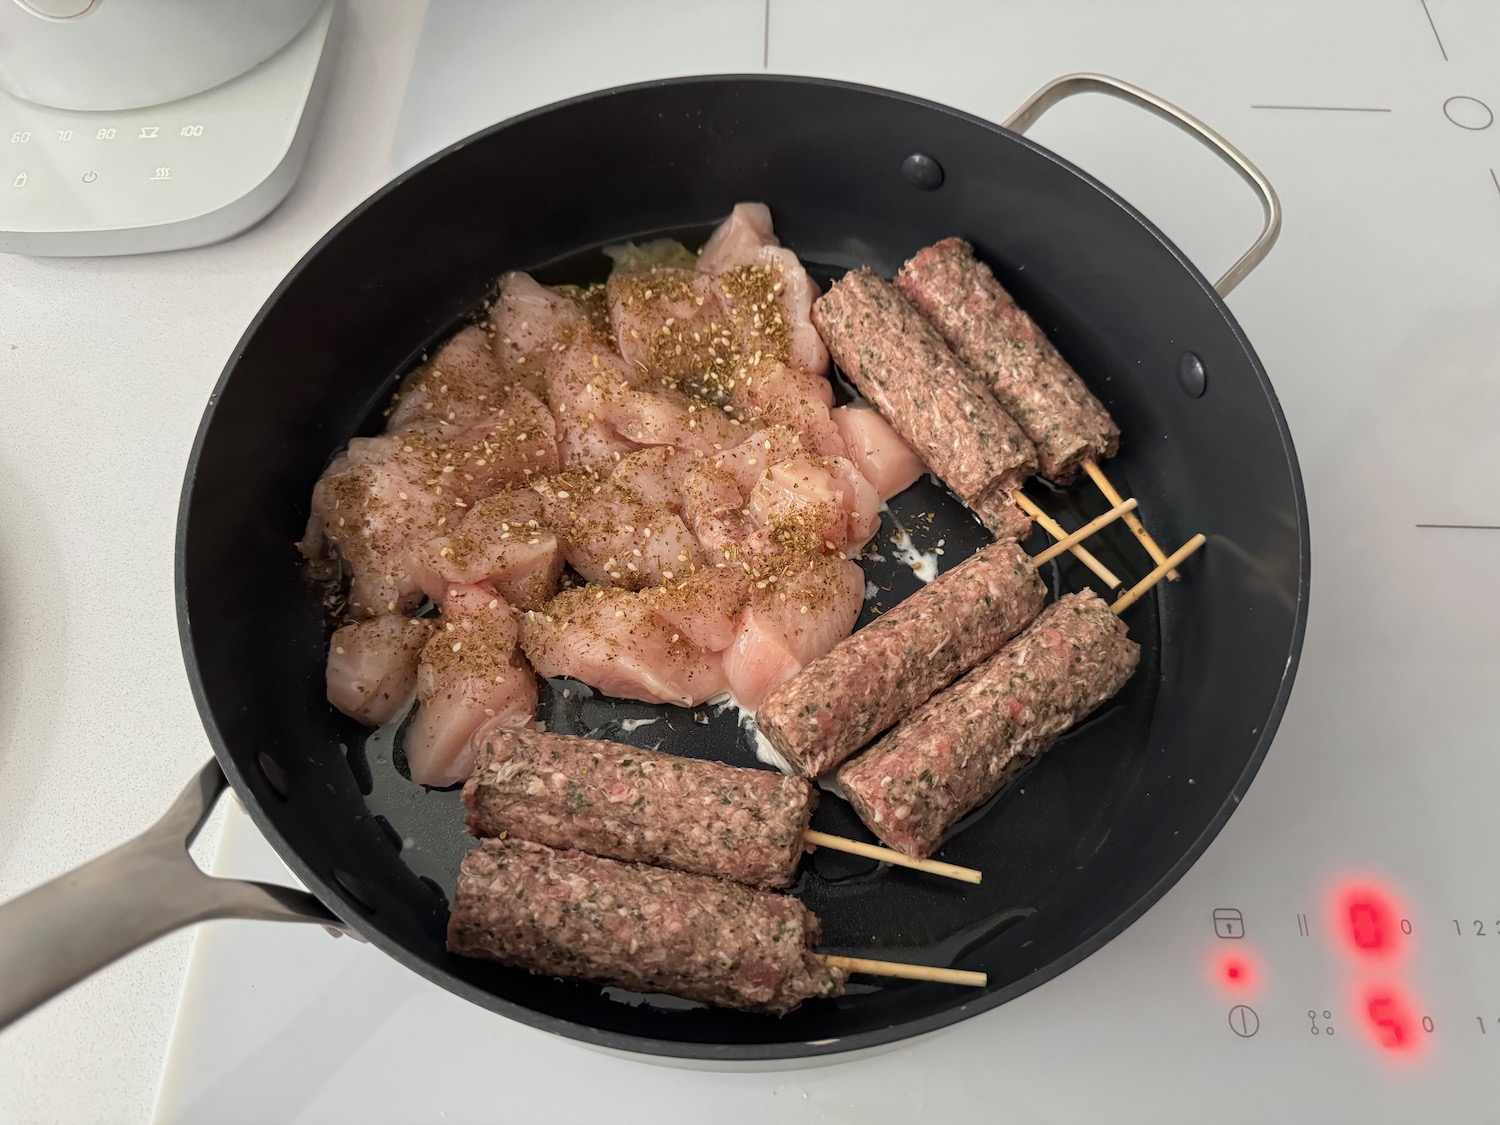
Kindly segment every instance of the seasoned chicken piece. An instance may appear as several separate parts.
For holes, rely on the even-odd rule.
[[[813,457],[802,447],[800,435],[782,426],[772,426],[719,456],[705,457],[684,475],[682,489],[684,519],[708,552],[733,561],[742,555],[780,548],[855,553],[879,530],[878,496],[846,457]]]
[[[651,381],[648,388],[665,387],[703,394],[708,402],[721,398],[716,384],[736,350],[716,277],[685,269],[659,268],[644,273],[616,274],[607,281],[606,294],[615,346],[630,368]]]
[[[398,614],[383,614],[368,620],[343,626],[331,637],[326,672],[326,687],[328,702],[350,717],[371,726],[380,726],[396,717],[409,705],[415,693],[419,655],[436,625],[432,620],[408,618]]]
[[[738,417],[759,428],[771,425],[782,425],[800,434],[804,448],[820,456],[845,456],[844,440],[830,413],[833,400],[833,388],[825,377],[811,374],[775,361],[763,361],[757,368],[748,371],[730,394]]]
[[[631,389],[631,381],[638,376],[612,349],[608,341],[592,333],[582,331],[566,342],[560,342],[547,359],[545,376],[548,400],[556,422],[561,467],[566,469],[585,468],[607,476],[617,462],[642,447],[620,435],[604,416],[607,404]]]
[[[489,421],[455,434],[445,434],[447,452],[443,458],[427,455],[435,473],[449,477],[448,485],[465,504],[472,504],[485,497],[557,471],[560,465],[555,420],[541,400],[521,386],[512,386],[501,391]]]
[[[406,731],[403,744],[413,782],[441,788],[467,779],[474,762],[471,735],[490,719],[515,729],[531,723],[538,699],[535,678],[517,646],[518,626],[516,615],[494,589],[484,585],[450,587],[443,598],[441,625],[422,649],[417,675],[418,712]]]
[[[412,556],[425,542],[448,531],[479,498],[556,471],[558,464],[552,417],[538,399],[520,387],[503,390],[492,421],[468,429],[414,430],[352,440],[346,452],[335,459],[314,488],[311,518],[301,548],[308,558],[320,557],[330,543],[351,570],[350,607],[356,617],[385,612],[409,612],[422,602],[422,580]]]
[[[721,273],[734,268],[755,263],[761,250],[768,246],[778,246],[779,242],[774,233],[771,212],[764,203],[748,202],[736,205],[727,219],[717,227],[699,253],[695,268],[705,273]]]
[[[653,613],[645,597],[625,590],[592,586],[562,591],[541,611],[527,611],[521,622],[521,645],[539,674],[549,677],[566,676],[581,680],[605,694],[621,698],[694,706],[722,692],[727,685],[719,655],[697,645]]]
[[[503,492],[480,500],[460,519],[451,534],[437,537],[418,547],[412,562],[423,590],[433,601],[441,601],[448,586],[489,583],[515,608],[536,608],[556,593],[565,560],[559,538],[541,522],[545,515],[542,497],[531,488]]]
[[[314,488],[309,525],[299,549],[310,559],[321,558],[330,545],[341,556],[351,575],[347,607],[355,618],[414,610],[423,599],[419,581],[406,564],[408,550],[439,532],[453,501],[425,483],[429,479],[425,466],[413,457],[402,455],[401,437],[354,439],[348,450],[334,459]]]
[[[461,330],[448,339],[429,360],[421,365],[406,378],[397,394],[386,428],[392,432],[416,427],[473,426],[489,420],[499,404],[497,400],[504,382],[484,328],[471,326]]]
[[[754,710],[771,689],[788,679],[851,633],[864,598],[864,573],[857,564],[831,556],[790,555],[790,565],[769,582],[770,575],[756,582],[749,605],[743,611],[733,641],[723,654],[723,670],[731,691],[740,705]]]
[[[636,494],[578,470],[535,483],[534,487],[544,503],[544,522],[558,533],[567,562],[590,582],[639,589],[686,575],[697,562],[698,548],[693,537],[670,505],[644,503]]]
[[[703,459],[670,446],[655,446],[640,450],[622,458],[608,478],[611,485],[628,493],[643,504],[666,507],[680,514],[684,504],[683,490],[684,478]]]
[[[524,272],[514,271],[500,277],[497,297],[490,314],[490,332],[493,350],[499,372],[504,380],[519,383],[539,396],[544,394],[547,361],[555,345],[588,321],[587,309],[580,301],[540,284]]]
[[[777,342],[767,353],[808,373],[822,376],[828,369],[829,355],[811,322],[811,305],[821,294],[794,253],[782,247],[774,232],[769,209],[762,203],[740,203],[713,234],[700,253],[696,269],[704,273],[725,274],[755,267],[772,275],[770,294],[783,320],[775,324],[768,314],[764,319],[775,331],[768,334]],[[738,320],[742,328],[760,330],[764,325],[752,314],[766,311],[762,302],[747,302],[747,317]],[[747,352],[762,349],[762,332],[753,330],[745,341]]]
[[[848,457],[864,477],[876,490],[882,501],[889,499],[914,483],[926,470],[924,463],[874,407],[864,401],[834,408],[831,419],[841,434]]]
[[[739,625],[740,614],[750,599],[755,581],[740,567],[703,565],[685,577],[643,590],[640,595],[643,602],[660,618],[691,642],[711,652],[720,652],[733,642]]]
[[[761,251],[762,261],[717,274],[671,269],[610,277],[605,289],[617,348],[626,361],[671,387],[707,403],[733,408],[730,396],[738,384],[764,362],[784,363],[821,378],[828,369],[828,355],[809,319],[817,289],[790,251],[772,247]]]
[[[819,550],[857,552],[879,530],[878,498],[874,490],[847,459],[796,457],[770,466],[751,490],[747,504],[750,515],[781,546],[815,553]]]
[[[750,431],[716,406],[696,402],[687,395],[664,387],[651,393],[623,388],[609,398],[599,414],[618,434],[639,446],[670,446],[681,449],[711,453],[731,447],[744,440]]]

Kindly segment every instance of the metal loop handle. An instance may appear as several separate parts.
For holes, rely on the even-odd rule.
[[[120,957],[182,927],[210,919],[229,918],[320,923],[339,932],[349,931],[314,895],[301,890],[255,882],[212,878],[197,867],[187,852],[227,784],[217,761],[211,761],[179,795],[165,815],[143,834],[72,871],[0,905],[0,1029]]]
[[[1090,73],[1078,73],[1061,77],[1042,87],[1003,124],[1007,128],[1022,134],[1059,101],[1080,93],[1095,92],[1117,98],[1140,107],[1173,124],[1203,144],[1233,168],[1258,196],[1264,212],[1264,227],[1250,247],[1213,286],[1221,297],[1225,297],[1263,260],[1278,238],[1282,220],[1280,204],[1276,192],[1264,174],[1224,137],[1193,116],[1148,91],[1109,76]]]

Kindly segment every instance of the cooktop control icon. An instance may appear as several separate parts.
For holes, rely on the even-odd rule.
[[[1214,931],[1217,937],[1223,939],[1239,939],[1244,937],[1244,919],[1241,911],[1236,908],[1214,908],[1212,916]]]

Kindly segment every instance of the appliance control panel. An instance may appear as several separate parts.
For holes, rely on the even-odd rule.
[[[37,254],[129,252],[168,248],[151,242],[149,234],[134,242],[119,242],[120,234],[202,221],[235,206],[272,180],[293,154],[317,82],[334,11],[330,3],[295,41],[253,70],[219,87],[164,105],[117,111],[69,111],[40,106],[0,92],[0,250]],[[236,233],[236,229],[216,229],[210,220],[199,242]],[[284,193],[285,188],[248,221],[260,218]],[[91,233],[100,235],[99,249],[91,249],[86,240]]]

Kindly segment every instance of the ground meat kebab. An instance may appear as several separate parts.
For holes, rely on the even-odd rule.
[[[759,730],[799,773],[812,778],[833,769],[950,682],[987,657],[1024,628],[1039,612],[1047,592],[1029,556],[1014,541],[1000,541],[979,551],[843,641],[769,694],[756,714]]]
[[[479,837],[511,836],[556,847],[570,847],[620,860],[656,864],[767,888],[784,888],[793,882],[804,850],[804,836],[817,803],[817,790],[806,780],[764,770],[732,767],[719,762],[683,758],[613,742],[522,730],[488,730],[476,750],[478,762],[462,793],[470,832]]]
[[[879,742],[839,770],[838,782],[866,825],[889,846],[919,859],[930,855],[957,820],[988,799],[1067,730],[1119,691],[1138,665],[1140,647],[1127,637],[1125,625],[1095,593],[1083,592],[1064,595],[996,655],[912,713]]]
[[[489,839],[463,858],[447,931],[448,949],[455,954],[489,959],[537,973],[585,979],[644,993],[663,993],[748,1011],[784,1014],[809,998],[838,996],[844,990],[845,972],[825,964],[812,950],[820,935],[819,919],[797,899],[706,876],[617,861],[525,841]]]
[[[813,305],[812,318],[840,369],[881,412],[938,477],[973,510],[998,538],[1023,538],[1031,522],[1015,505],[1009,494],[1037,469],[1035,446],[994,399],[981,380],[956,359],[938,334],[892,285],[865,268],[850,271]]]
[[[984,377],[995,397],[1035,445],[1041,474],[1056,484],[1066,484],[1075,479],[1085,460],[1114,456],[1118,448],[1120,431],[1104,408],[1025,311],[1020,308],[966,241],[949,237],[917,253],[898,273],[895,286],[936,328],[946,343],[973,371]]]

